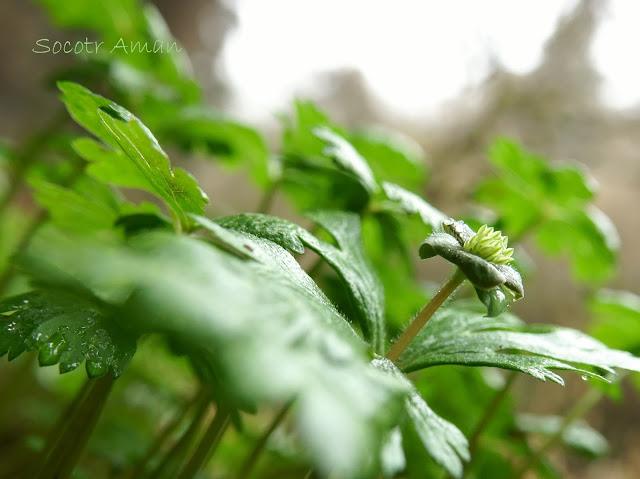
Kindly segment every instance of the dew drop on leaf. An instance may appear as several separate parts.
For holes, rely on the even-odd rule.
[[[88,376],[93,378],[104,375],[108,372],[108,366],[104,362],[100,361],[87,361],[86,365],[86,369]]]

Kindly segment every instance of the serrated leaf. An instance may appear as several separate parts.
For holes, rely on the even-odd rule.
[[[304,246],[309,247],[324,259],[340,276],[358,314],[358,320],[365,337],[372,345],[374,351],[381,353],[386,346],[384,319],[384,292],[381,284],[364,253],[360,227],[359,217],[351,213],[332,211],[319,211],[307,214],[310,218],[330,233],[336,242],[337,247],[320,240],[301,227],[280,218],[257,214],[246,214],[216,219],[218,223],[225,227],[247,232],[270,240],[298,254],[304,252]]]
[[[610,449],[607,440],[599,432],[594,429],[584,420],[575,420],[563,430],[562,437],[562,442],[569,447],[588,454],[594,457],[600,457],[608,454]],[[565,418],[559,416],[555,416],[527,414],[519,414],[516,418],[516,427],[521,431],[530,434],[543,434],[549,436],[557,434],[563,426]]]
[[[116,323],[114,317],[106,313],[94,304],[77,296],[60,292],[42,292],[36,291],[3,300],[0,304],[0,311],[4,325],[0,331],[0,357],[8,353],[10,361],[25,351],[38,350],[40,365],[45,366],[59,364],[60,373],[71,371],[86,361],[87,374],[91,377],[101,376],[110,371],[116,377],[122,373],[130,361],[136,349],[136,337]]]
[[[174,340],[197,364],[203,364],[214,374],[217,391],[240,404],[253,405],[259,402],[281,402],[297,396],[297,420],[304,440],[321,472],[333,471],[347,477],[371,477],[379,468],[379,458],[370,456],[371,450],[379,451],[384,437],[395,423],[405,389],[401,383],[371,367],[368,361],[365,344],[344,326],[341,330],[334,325],[336,312],[321,301],[291,274],[295,261],[288,252],[274,243],[258,238],[252,239],[232,231],[226,231],[234,236],[217,237],[228,244],[224,250],[198,239],[157,232],[139,234],[131,238],[126,247],[114,247],[87,241],[75,241],[72,249],[62,243],[43,238],[33,244],[32,254],[45,247],[46,259],[76,278],[105,300],[115,303],[127,324],[140,333],[162,333]],[[249,258],[241,258],[226,251],[241,247],[250,241]]]
[[[467,439],[456,426],[440,417],[429,407],[413,384],[409,380],[393,363],[385,358],[374,359],[373,363],[376,367],[401,380],[410,388],[410,392],[405,401],[405,411],[412,425],[415,429],[424,447],[437,463],[444,467],[451,475],[457,478],[462,477],[463,467],[462,460],[468,461],[470,457]]]
[[[171,168],[168,158],[153,135],[138,119],[125,109],[112,102],[92,93],[79,85],[69,82],[59,82],[59,87],[63,93],[62,98],[69,111],[76,121],[107,144],[113,147],[116,151],[121,150],[137,170],[127,167],[126,186],[134,184],[162,198],[183,226],[188,226],[186,213],[202,214],[204,206],[208,200],[193,178],[181,168]],[[90,146],[85,143],[80,148],[93,148],[92,161],[112,161],[116,156],[95,150],[95,145]],[[113,166],[101,169],[102,174],[100,179],[107,182],[115,183],[123,178],[123,171],[118,172],[114,178],[104,178],[105,169],[113,171]],[[118,156],[118,161],[122,164],[122,158]]]
[[[400,359],[397,365],[406,372],[442,364],[457,364],[471,366],[492,366],[524,372],[544,381],[549,379],[562,385],[564,380],[550,370],[555,369],[576,371],[586,376],[595,377],[606,380],[605,375],[584,369],[579,365],[587,365],[610,373],[613,367],[640,371],[640,359],[622,351],[612,349],[583,333],[569,328],[550,327],[540,330],[533,328],[527,330],[517,318],[507,314],[491,319],[482,316],[472,310],[460,309],[443,309],[434,315]]]
[[[419,196],[395,184],[387,182],[383,182],[382,187],[389,200],[396,202],[405,213],[410,215],[414,214],[418,214],[425,225],[430,226],[433,231],[441,231],[443,222],[448,219],[448,216],[436,209]]]

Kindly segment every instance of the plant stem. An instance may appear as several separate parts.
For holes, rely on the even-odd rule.
[[[82,389],[65,414],[61,419],[62,429],[54,428],[45,452],[45,458],[40,465],[34,477],[38,479],[64,479],[70,476],[81,455],[106,403],[110,391],[113,385],[114,379],[110,373],[95,379],[89,379],[86,386]]]
[[[271,435],[286,416],[294,401],[290,400],[285,404],[274,418],[269,426],[262,435],[245,461],[243,466],[238,476],[241,479],[246,479],[263,451]]]
[[[522,478],[530,468],[534,466],[541,460],[544,455],[556,442],[562,438],[566,430],[573,422],[587,414],[600,400],[604,394],[600,389],[591,388],[570,410],[566,415],[559,429],[552,435],[548,439],[537,451],[530,455],[525,463],[521,468],[517,470],[513,477],[517,479]]]
[[[257,208],[257,212],[263,214],[267,214],[270,210],[273,204],[274,199],[279,186],[279,182],[273,182],[267,189],[264,193]]]
[[[178,464],[180,464],[183,457],[187,456],[191,445],[193,441],[203,427],[206,421],[211,403],[210,397],[204,396],[200,401],[191,423],[188,428],[173,446],[170,451],[165,454],[163,458],[148,477],[152,478],[173,477],[177,474]]]
[[[477,448],[480,437],[493,418],[499,407],[513,385],[518,374],[516,371],[511,371],[508,376],[502,388],[498,391],[485,411],[484,415],[470,436],[469,445],[469,451],[472,456],[472,460],[468,467],[470,466],[473,461],[473,454]]]
[[[455,291],[466,278],[460,269],[456,268],[455,272],[439,291],[425,306],[419,313],[395,342],[387,353],[386,357],[395,363],[424,326],[437,310]]]
[[[178,477],[178,479],[192,479],[196,474],[208,461],[211,456],[215,451],[226,429],[230,422],[230,415],[227,409],[219,405],[212,423],[206,431],[198,446]]]
[[[171,422],[166,425],[160,432],[151,446],[143,458],[139,461],[137,465],[120,476],[120,479],[134,479],[143,477],[149,463],[155,455],[159,453],[164,444],[168,441],[169,437],[176,432],[180,425],[186,421],[188,416],[192,410],[196,408],[198,404],[202,402],[206,396],[207,392],[201,388],[191,399],[187,401],[174,417]]]

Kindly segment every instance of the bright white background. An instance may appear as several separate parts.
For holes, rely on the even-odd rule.
[[[284,108],[294,94],[307,92],[319,72],[355,67],[361,71],[372,91],[388,109],[400,115],[425,115],[444,101],[453,98],[464,88],[482,81],[492,61],[497,61],[513,73],[527,73],[540,62],[544,42],[553,31],[559,17],[573,9],[576,0],[447,0],[228,0],[228,4],[238,15],[238,27],[229,35],[222,59],[223,72],[234,89],[235,109],[245,116],[256,118],[266,117]],[[606,9],[592,45],[592,55],[595,66],[604,77],[602,100],[613,108],[625,108],[640,102],[640,66],[636,49],[640,42],[640,2],[633,0],[611,0]]]

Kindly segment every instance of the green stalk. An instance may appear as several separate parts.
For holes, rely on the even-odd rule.
[[[237,476],[241,479],[246,479],[250,474],[252,470],[263,451],[270,437],[277,427],[283,421],[294,402],[293,399],[285,404],[274,418],[269,426],[265,431],[258,441],[245,461],[243,467]]]
[[[211,404],[210,398],[207,394],[201,401],[197,407],[195,414],[189,427],[155,468],[147,477],[155,479],[165,477],[173,477],[177,474],[178,466],[187,455],[192,444],[205,424]]]
[[[270,210],[273,205],[273,202],[275,198],[275,195],[279,187],[279,182],[276,181],[271,184],[264,193],[257,208],[257,212],[263,214],[267,214]]]
[[[433,315],[440,307],[456,290],[466,278],[460,269],[456,268],[455,272],[439,291],[424,307],[394,343],[386,355],[387,359],[395,363]]]
[[[185,465],[177,479],[193,479],[199,470],[205,466],[215,451],[230,422],[230,414],[226,409],[218,404],[218,409],[212,422],[206,431],[198,446],[189,460]]]
[[[513,477],[519,479],[525,475],[527,471],[538,463],[550,448],[554,446],[563,436],[568,427],[575,421],[583,417],[602,399],[603,393],[601,390],[593,388],[580,398],[580,399],[570,410],[565,416],[560,428],[552,435],[548,439],[537,451],[530,455],[525,463],[521,468],[517,470]]]
[[[477,448],[481,435],[490,423],[502,402],[507,395],[519,374],[515,371],[511,371],[508,376],[502,388],[498,391],[485,411],[484,415],[472,433],[469,440],[469,451],[472,456],[472,459],[468,466],[469,468],[473,461],[473,454]]]
[[[45,458],[41,463],[33,477],[37,479],[65,479],[69,477],[80,458],[103,409],[114,382],[114,377],[110,374],[97,378],[88,380],[86,386],[82,389],[61,420],[62,424],[62,431],[54,427],[50,441],[44,453]]]
[[[169,439],[187,419],[192,410],[196,409],[199,403],[201,403],[207,394],[205,390],[202,389],[189,400],[188,400],[174,417],[171,422],[164,427],[157,436],[155,440],[143,458],[139,461],[137,465],[121,475],[119,479],[134,479],[143,477],[148,465],[155,456],[160,454],[163,447],[169,440]]]

